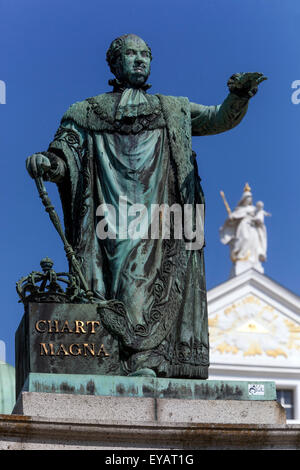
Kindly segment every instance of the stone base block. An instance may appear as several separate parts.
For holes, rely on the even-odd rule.
[[[300,425],[268,424],[221,424],[187,423],[175,422],[171,423],[159,422],[128,422],[120,420],[112,422],[107,422],[97,419],[92,420],[53,418],[45,418],[11,415],[0,415],[0,450],[102,450],[107,451],[98,455],[98,463],[108,455],[112,455],[112,451],[124,450],[131,451],[128,455],[137,455],[134,451],[143,450],[152,451],[144,454],[141,458],[149,462],[150,455],[159,455],[159,450],[170,450],[170,455],[177,454],[174,450],[188,450],[192,456],[194,450],[293,450],[300,449]],[[195,457],[195,463],[199,464],[199,457]],[[118,452],[113,455],[118,456]]]
[[[48,418],[79,419],[95,419],[108,422],[126,422],[141,423],[145,422],[168,423],[216,423],[231,424],[235,423],[260,424],[284,424],[286,420],[284,409],[275,401],[200,400],[155,398],[147,398],[104,396],[77,395],[52,393],[22,392],[12,413],[27,416]]]

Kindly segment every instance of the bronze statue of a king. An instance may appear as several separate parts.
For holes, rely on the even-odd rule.
[[[232,129],[241,121],[246,112],[249,99],[256,93],[259,83],[265,79],[261,73],[241,73],[233,75],[228,82],[229,94],[221,105],[207,106],[190,102],[188,98],[149,94],[147,82],[152,56],[150,47],[136,35],[128,34],[115,39],[107,51],[107,61],[115,79],[109,82],[113,90],[73,104],[64,114],[59,128],[47,151],[34,154],[27,159],[27,169],[32,178],[41,177],[57,184],[63,207],[66,238],[73,248],[89,289],[98,304],[98,310],[102,323],[119,344],[119,355],[124,375],[206,379],[208,375],[209,357],[208,327],[203,242],[193,243],[190,234],[203,241],[203,224],[197,222],[197,207],[204,207],[204,201],[195,156],[191,144],[192,136],[213,135]],[[159,209],[158,230],[154,226],[153,208]],[[168,230],[160,230],[167,213],[169,217]],[[191,224],[191,231],[185,231],[184,222]]]

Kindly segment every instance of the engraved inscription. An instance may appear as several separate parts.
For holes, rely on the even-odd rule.
[[[105,348],[104,344],[100,344],[84,342],[79,342],[68,344],[64,342],[56,343],[52,341],[50,342],[44,341],[39,343],[40,348],[39,353],[40,356],[45,356],[76,357],[80,356],[87,357],[108,357],[109,355]],[[45,341],[45,335],[64,334],[76,334],[77,336],[95,334],[100,326],[100,321],[92,320],[85,321],[79,320],[47,320],[41,319],[35,322],[35,328],[36,332],[42,335]]]

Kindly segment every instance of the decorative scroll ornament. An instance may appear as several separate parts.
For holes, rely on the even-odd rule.
[[[55,302],[58,303],[86,303],[90,301],[85,292],[80,286],[80,279],[73,273],[61,272],[57,273],[52,269],[54,262],[49,258],[47,257],[41,260],[40,265],[43,272],[35,271],[32,272],[27,276],[22,277],[16,284],[16,289],[20,299],[25,305],[30,302],[49,303]]]

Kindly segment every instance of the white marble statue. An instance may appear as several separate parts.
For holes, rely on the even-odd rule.
[[[221,192],[228,214],[228,218],[220,229],[220,238],[222,243],[230,246],[230,256],[233,264],[230,277],[237,275],[248,269],[253,268],[263,273],[264,269],[261,262],[266,261],[267,243],[267,235],[264,221],[264,217],[272,215],[265,211],[263,202],[258,201],[254,207],[253,203],[251,189],[247,183],[245,186],[243,194],[235,209],[231,211],[226,200],[223,192]]]

